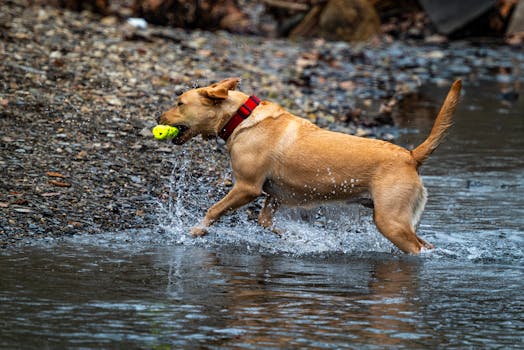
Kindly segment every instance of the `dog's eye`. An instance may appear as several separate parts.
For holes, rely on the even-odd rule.
[[[184,103],[180,101],[178,101],[176,106],[179,107],[183,105]]]

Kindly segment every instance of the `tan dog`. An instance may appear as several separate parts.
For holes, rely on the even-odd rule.
[[[228,194],[208,210],[203,222],[192,230],[194,236],[204,235],[208,227],[227,211],[236,209],[254,200],[264,192],[267,196],[258,221],[264,227],[273,227],[273,214],[280,205],[303,206],[328,201],[346,201],[355,202],[374,208],[374,221],[380,232],[404,252],[418,254],[423,247],[429,248],[433,247],[416,235],[415,228],[425,206],[427,195],[417,171],[421,165],[438,146],[452,122],[452,117],[459,99],[461,84],[460,80],[453,83],[428,138],[412,151],[384,141],[357,137],[322,129],[306,120],[293,115],[274,103],[264,101],[254,108],[250,116],[239,124],[227,139],[227,146],[236,183]],[[179,127],[181,131],[174,142],[181,145],[199,134],[206,138],[217,137],[239,109],[249,99],[248,95],[234,90],[239,82],[237,78],[230,78],[207,87],[190,90],[180,96],[176,107],[161,115],[160,123]]]

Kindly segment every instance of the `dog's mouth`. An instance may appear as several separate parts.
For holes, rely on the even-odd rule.
[[[185,125],[175,125],[176,129],[177,127],[179,131],[176,137],[174,138],[173,138],[172,142],[177,145],[181,145],[186,142],[188,141],[187,135],[188,136],[189,127]]]

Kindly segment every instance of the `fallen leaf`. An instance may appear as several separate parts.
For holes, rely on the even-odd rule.
[[[21,205],[26,205],[30,202],[24,198],[19,198],[15,200],[12,204]]]
[[[211,56],[212,52],[211,50],[203,49],[197,51],[197,54],[203,57],[207,57]]]
[[[52,61],[52,64],[56,67],[63,67],[65,65],[65,61],[62,59],[56,59]]]
[[[67,176],[57,172],[49,171],[45,173],[47,174],[47,176],[51,177],[66,178]]]
[[[103,17],[100,21],[100,23],[106,26],[115,26],[118,22],[118,18],[115,16],[105,16],[107,17]]]
[[[48,182],[52,185],[60,187],[71,187],[71,184],[69,183],[55,180],[51,180]]]
[[[0,202],[0,208],[7,208],[9,207],[9,203],[5,202]]]
[[[340,88],[345,89],[343,90],[353,91],[356,87],[355,83],[352,81],[344,81],[339,84]]]
[[[73,158],[76,160],[84,160],[87,156],[88,155],[86,151],[81,151]]]
[[[68,225],[70,225],[70,226],[78,228],[83,226],[84,225],[80,222],[74,221],[68,221]]]

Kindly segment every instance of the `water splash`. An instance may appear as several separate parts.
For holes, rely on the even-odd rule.
[[[212,247],[229,247],[262,253],[269,253],[299,255],[330,253],[386,252],[397,251],[395,247],[379,233],[372,222],[370,210],[356,206],[331,204],[312,209],[298,209],[282,208],[275,217],[276,228],[283,232],[282,238],[258,225],[256,217],[261,206],[262,198],[236,211],[225,215],[209,229],[209,234],[199,238],[191,238],[190,233],[191,228],[199,223],[208,208],[222,198],[229,190],[223,180],[232,178],[227,155],[210,142],[199,142],[199,148],[190,152],[183,146],[174,157],[178,160],[172,163],[173,167],[167,188],[169,195],[166,201],[159,204],[159,226],[175,244],[193,245]],[[209,166],[211,158],[214,166]],[[221,171],[215,169],[227,169]]]
[[[190,148],[185,146],[176,148],[173,157],[171,177],[166,185],[167,199],[159,204],[159,225],[161,233],[152,233],[153,241],[159,244],[174,244],[268,254],[284,254],[296,256],[342,254],[360,255],[368,252],[393,254],[400,254],[397,248],[380,234],[373,223],[371,210],[355,205],[344,205],[330,204],[314,209],[299,209],[283,208],[275,216],[275,226],[283,232],[282,238],[257,224],[257,216],[261,206],[262,198],[234,212],[225,215],[209,229],[209,234],[199,238],[191,238],[190,229],[199,223],[208,208],[222,198],[229,190],[232,177],[228,156],[222,147],[213,142],[199,140]],[[433,209],[426,213],[418,233],[427,241],[435,244],[436,248],[422,254],[423,259],[463,260],[477,262],[495,261],[502,263],[524,261],[521,235],[516,234],[499,238],[493,231],[485,239],[479,238],[479,232],[471,229],[467,232],[461,225],[454,234],[453,223],[440,224],[441,211]],[[445,219],[453,217],[446,214]]]

